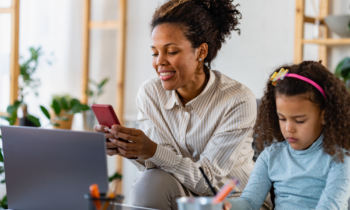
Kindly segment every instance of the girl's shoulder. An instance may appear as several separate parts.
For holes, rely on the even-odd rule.
[[[265,147],[264,150],[265,151],[268,153],[278,153],[280,152],[288,149],[288,145],[289,145],[287,141],[283,141],[281,142],[277,142],[273,143],[269,146]]]
[[[282,157],[288,154],[288,142],[284,141],[282,142],[277,142],[273,143],[270,145],[265,147],[264,149],[259,156],[264,159],[269,160],[277,158],[284,158]]]

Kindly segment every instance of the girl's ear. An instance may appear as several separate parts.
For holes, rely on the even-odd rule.
[[[324,109],[321,113],[322,126],[323,124],[324,126],[326,122],[325,121],[325,111]]]

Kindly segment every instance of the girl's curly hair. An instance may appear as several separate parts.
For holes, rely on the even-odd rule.
[[[185,36],[191,43],[193,48],[198,48],[201,44],[206,43],[208,44],[208,54],[204,61],[204,70],[207,76],[208,75],[211,63],[216,56],[225,41],[225,38],[229,36],[232,30],[237,31],[240,35],[240,30],[237,26],[241,17],[241,13],[235,8],[240,5],[232,5],[233,0],[169,0],[158,8],[154,14],[151,23],[151,27],[152,31],[158,25],[165,23],[178,24],[182,29]]]
[[[345,154],[349,156],[350,144],[350,96],[343,82],[337,78],[322,65],[321,62],[305,61],[297,65],[283,66],[275,70],[271,75],[275,72],[278,72],[281,68],[288,69],[290,73],[299,74],[312,80],[322,87],[325,92],[327,101],[319,91],[312,85],[299,79],[287,77],[282,80],[278,81],[276,86],[272,85],[270,80],[267,82],[265,91],[260,103],[258,118],[253,132],[257,135],[257,147],[261,150],[266,146],[271,144],[275,140],[281,143],[284,139],[280,129],[278,116],[276,110],[276,105],[275,98],[276,94],[282,94],[288,96],[292,96],[309,93],[309,100],[318,106],[320,109],[325,111],[324,116],[325,121],[323,145],[324,152],[332,156],[336,156],[342,163],[344,156],[344,150],[346,150]]]

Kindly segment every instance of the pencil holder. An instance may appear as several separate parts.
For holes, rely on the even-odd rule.
[[[87,201],[87,210],[117,210],[115,203],[122,203],[124,196],[120,195],[118,195],[114,197],[105,197],[107,196],[103,193],[100,193],[100,198],[95,198],[90,196],[92,195],[88,194],[85,194],[84,196]]]
[[[223,203],[212,204],[213,197],[197,197],[193,198],[189,197],[183,197],[176,200],[177,201],[178,209],[181,210],[222,210],[223,208]]]

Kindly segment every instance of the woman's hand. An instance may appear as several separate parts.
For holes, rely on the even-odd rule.
[[[99,132],[105,133],[106,138],[107,140],[106,144],[107,150],[107,155],[111,156],[115,155],[119,155],[126,158],[131,159],[137,159],[137,157],[133,156],[127,156],[120,153],[118,146],[110,141],[110,140],[115,138],[115,136],[109,132],[109,128],[106,126],[100,125],[96,125],[95,128],[96,131]]]
[[[115,147],[118,147],[118,151],[123,155],[128,156],[132,156],[137,157],[142,156],[146,158],[150,158],[153,157],[155,153],[157,148],[157,144],[151,140],[140,130],[131,128],[127,128],[119,125],[113,125],[109,132],[115,136],[109,140],[113,143]]]

